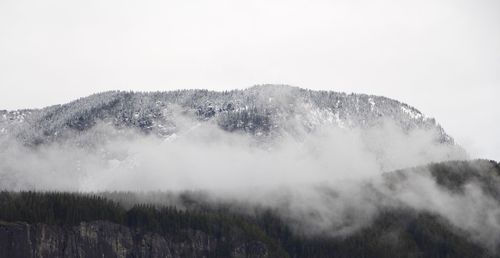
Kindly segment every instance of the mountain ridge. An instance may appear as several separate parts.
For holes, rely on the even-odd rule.
[[[65,131],[84,131],[94,127],[99,121],[104,121],[118,128],[134,128],[144,133],[167,137],[180,130],[173,117],[180,114],[189,116],[201,122],[213,121],[221,128],[227,131],[240,131],[256,136],[274,136],[286,133],[309,132],[314,130],[319,126],[327,124],[343,128],[368,128],[378,125],[384,119],[390,119],[396,122],[397,126],[406,131],[414,129],[431,129],[437,132],[437,141],[441,143],[454,144],[454,141],[435,120],[424,115],[418,109],[399,101],[381,96],[330,91],[318,91],[283,85],[267,85],[254,86],[243,90],[217,91],[205,90],[183,90],[148,92],[112,91],[98,93],[83,97],[65,104],[49,106],[41,109],[24,109],[13,111],[0,111],[0,135],[13,134],[22,141],[32,144],[38,144],[55,140]]]

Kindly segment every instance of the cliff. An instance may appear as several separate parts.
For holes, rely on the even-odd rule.
[[[133,229],[120,225],[103,221],[96,221],[92,222],[83,222],[76,226],[62,226],[42,224],[41,223],[31,224],[20,222],[0,222],[0,257],[22,258],[27,257],[173,257],[224,257],[228,254],[232,257],[269,257],[267,246],[261,242],[255,241],[247,242],[234,239],[224,239],[220,240],[201,231],[187,230],[181,235],[164,235],[137,229]]]

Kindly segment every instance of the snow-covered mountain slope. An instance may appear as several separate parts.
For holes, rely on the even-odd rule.
[[[13,136],[25,143],[36,145],[64,138],[70,132],[82,132],[94,127],[102,122],[112,125],[117,129],[134,128],[146,134],[155,134],[161,137],[175,136],[182,130],[178,117],[187,116],[202,123],[216,123],[220,128],[231,132],[236,131],[248,133],[256,137],[273,137],[288,134],[308,133],[323,125],[329,125],[347,129],[359,128],[364,129],[375,126],[388,119],[394,121],[396,125],[405,131],[416,129],[436,130],[436,142],[453,144],[453,140],[433,118],[428,118],[416,109],[406,104],[385,97],[361,94],[349,94],[330,91],[313,91],[285,85],[260,85],[243,90],[235,90],[222,92],[203,90],[184,90],[146,93],[114,91],[95,94],[66,104],[31,110],[0,111],[0,136]]]

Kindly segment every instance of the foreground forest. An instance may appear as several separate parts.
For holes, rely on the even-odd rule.
[[[172,194],[157,193],[154,201],[133,199],[134,193],[121,192],[92,194],[49,192],[5,192],[0,192],[0,257],[200,257],[493,257],[498,254],[496,248],[482,244],[438,214],[403,206],[381,209],[370,224],[354,232],[342,235],[310,234],[298,231],[276,211],[263,207],[241,208],[241,204],[223,203],[207,203],[195,194],[186,193],[176,197],[175,205],[171,202],[161,202],[161,196],[171,198]],[[499,190],[496,186],[500,177],[500,165],[493,161],[478,160],[432,164],[428,166],[388,173],[384,175],[389,183],[395,183],[410,174],[429,170],[438,185],[445,190],[457,192],[463,191],[467,184],[474,182],[499,202]]]

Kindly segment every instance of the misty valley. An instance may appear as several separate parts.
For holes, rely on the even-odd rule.
[[[161,92],[135,92],[113,91],[95,94],[64,104],[43,108],[0,112],[0,257],[372,257],[498,257],[500,253],[500,164],[494,160],[473,159],[436,121],[407,104],[381,96],[309,90],[283,85],[259,85],[247,89],[226,91],[184,90]]]

